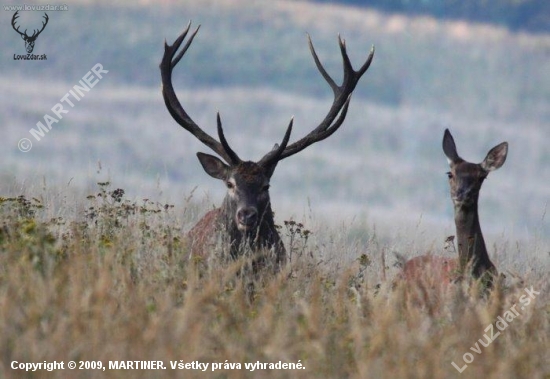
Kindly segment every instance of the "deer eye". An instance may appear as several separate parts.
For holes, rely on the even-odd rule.
[[[269,183],[268,185],[264,185],[262,188],[262,192],[267,192],[269,190],[270,186]]]
[[[226,181],[226,185],[228,189],[232,189],[234,188],[234,184],[231,182],[230,181]]]
[[[453,174],[451,172],[447,172],[446,174],[450,180],[451,179],[453,178]]]

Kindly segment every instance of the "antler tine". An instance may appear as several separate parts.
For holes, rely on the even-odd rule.
[[[228,155],[231,161],[227,163],[236,164],[241,163],[242,161],[235,152],[231,148],[228,143],[224,135],[221,120],[220,114],[221,113],[217,112],[217,129],[219,138],[222,145],[225,151]]]
[[[319,59],[312,42],[311,38],[309,34],[307,34],[309,48],[312,55],[314,59],[316,66],[324,78],[328,83],[335,93],[337,92],[339,87],[338,86],[330,76],[324,68],[322,64]]]
[[[343,62],[343,77],[344,75],[343,83],[346,83],[346,75],[349,75],[350,72],[354,72],[351,62],[347,53],[346,44],[344,39],[342,39],[340,33],[338,36],[339,47],[340,49]]]
[[[262,166],[267,167],[277,163],[280,159],[281,154],[284,152],[288,144],[292,131],[294,119],[294,115],[290,121],[286,132],[284,137],[280,145],[275,145],[274,149],[269,153],[264,156],[258,163]]]
[[[206,133],[194,122],[184,109],[178,99],[173,87],[172,80],[172,70],[179,62],[190,46],[200,27],[199,25],[187,41],[181,51],[178,51],[182,43],[186,38],[191,26],[191,22],[189,22],[186,28],[175,41],[172,46],[165,41],[165,50],[160,65],[162,88],[162,92],[166,107],[171,115],[177,123],[224,159],[228,163],[232,163],[236,155],[232,150],[226,151],[225,146],[229,147],[226,142],[222,144]]]
[[[21,16],[17,13],[20,11],[16,11],[13,16],[12,19],[12,25],[13,29],[21,35],[25,35],[25,34],[20,32],[19,27],[16,27],[16,20]]]
[[[38,37],[45,28],[49,20],[49,18],[47,14],[45,12],[45,15],[43,16],[45,19],[45,23],[44,21],[41,30],[39,31],[36,29],[32,35]]]
[[[176,58],[172,60],[172,68],[176,66],[179,62],[190,46],[199,30],[202,25],[198,25],[194,32],[193,32],[183,48],[176,57]],[[181,44],[186,37],[190,29],[191,25],[191,20],[184,31],[176,40],[173,45],[173,49],[172,56],[173,57],[181,45]],[[166,41],[165,44],[166,47]]]
[[[372,45],[368,55],[367,59],[361,68],[359,69],[358,74],[362,76],[368,69],[370,66],[372,62],[374,55],[375,51],[375,47],[376,46]]]
[[[343,123],[347,115],[349,105],[351,98],[351,93],[343,106],[338,118],[331,127],[321,131],[313,136],[309,137],[307,136],[294,143],[285,149],[284,154],[284,157],[281,153],[282,159],[295,154],[303,150],[308,146],[316,142],[322,141],[332,135]]]
[[[373,45],[366,60],[359,70],[355,71],[352,66],[351,62],[347,53],[345,40],[338,36],[339,45],[343,63],[343,68],[344,72],[342,85],[337,85],[336,83],[327,72],[320,61],[308,33],[308,44],[315,63],[320,73],[333,91],[334,97],[332,105],[327,114],[320,124],[304,137],[288,146],[280,155],[279,160],[286,158],[299,152],[314,143],[323,140],[331,135],[342,125],[347,113],[352,94],[358,82],[362,76],[369,68],[374,56],[374,47]],[[270,160],[275,153],[272,151],[265,156],[262,160]]]

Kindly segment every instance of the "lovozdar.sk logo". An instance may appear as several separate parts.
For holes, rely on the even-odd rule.
[[[16,11],[12,18],[12,22],[11,23],[13,28],[21,37],[25,42],[25,48],[27,52],[27,55],[18,55],[14,54],[14,60],[43,60],[47,59],[46,54],[37,55],[32,53],[35,45],[35,41],[45,28],[48,23],[49,19],[47,13],[44,13],[42,25],[41,29],[33,29],[33,34],[29,36],[27,33],[28,28],[23,32],[20,31],[20,27],[16,25],[17,20],[20,16],[18,11]]]

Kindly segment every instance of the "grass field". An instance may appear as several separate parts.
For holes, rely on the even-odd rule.
[[[505,285],[485,297],[459,284],[440,297],[429,289],[417,303],[423,289],[395,282],[397,270],[391,249],[407,250],[415,236],[382,243],[371,230],[369,242],[361,243],[340,230],[311,229],[288,222],[280,228],[288,250],[292,252],[292,262],[275,276],[266,274],[257,278],[236,275],[243,261],[228,265],[212,264],[207,272],[198,273],[195,262],[185,260],[186,248],[184,233],[198,208],[191,203],[184,210],[146,200],[133,202],[104,182],[89,196],[52,193],[48,196],[2,198],[0,208],[0,351],[1,378],[118,378],[122,377],[145,378],[177,377],[194,378],[366,378],[370,377],[431,378],[477,377],[496,378],[549,378],[550,316],[548,269],[522,271],[519,278],[508,275]],[[162,361],[167,370],[113,370],[108,361],[148,361]],[[64,362],[66,370],[27,372],[10,369],[12,362]],[[69,360],[105,366],[106,370],[67,370]],[[172,369],[170,363],[209,363],[207,371]],[[301,363],[302,369],[263,369],[258,363]],[[254,296],[246,288],[255,279]],[[494,324],[507,314],[508,324]],[[254,372],[244,364],[256,364]],[[463,371],[460,375],[453,363]]]

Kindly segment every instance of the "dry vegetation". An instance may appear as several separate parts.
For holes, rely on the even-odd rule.
[[[352,264],[334,263],[342,252],[356,249],[351,241],[323,245],[320,238],[294,223],[283,223],[281,229],[287,248],[293,252],[292,263],[276,276],[264,277],[255,286],[255,294],[252,301],[246,288],[250,278],[235,275],[242,262],[224,266],[214,265],[207,274],[198,275],[194,262],[182,261],[186,249],[183,234],[191,216],[171,206],[147,201],[129,201],[121,190],[112,190],[104,182],[97,193],[77,201],[80,211],[72,215],[66,210],[76,205],[71,201],[53,206],[48,198],[1,198],[0,261],[0,377],[57,378],[158,377],[215,378],[268,377],[341,378],[389,377],[426,378],[471,377],[498,378],[549,378],[550,323],[548,274],[526,275],[523,282],[497,289],[486,298],[458,285],[439,298],[428,288],[413,289],[409,286],[393,285],[396,270],[378,263],[388,247],[374,237],[362,247],[364,253]],[[102,361],[104,365],[113,360],[163,360],[167,371],[64,371],[25,373],[10,370],[13,360],[21,362],[64,361]],[[515,304],[520,313],[488,347],[480,346],[480,355],[469,349],[480,339],[485,342],[484,330]],[[203,372],[170,369],[169,361],[241,363],[242,368]],[[301,362],[306,369],[296,371],[268,370],[250,371],[245,369],[244,362]],[[530,287],[541,293],[521,310],[520,296]],[[460,375],[450,362],[463,366],[463,353],[472,353],[474,360]],[[330,245],[332,259],[318,253]],[[418,294],[425,300],[418,305]]]

